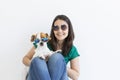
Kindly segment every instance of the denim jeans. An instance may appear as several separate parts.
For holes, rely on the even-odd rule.
[[[32,61],[30,65],[29,71],[28,75],[27,80],[68,80],[67,72],[66,68],[66,64],[63,56],[59,53],[56,53],[52,55],[51,56],[48,60],[47,63],[45,60],[38,58],[40,57],[35,57]]]

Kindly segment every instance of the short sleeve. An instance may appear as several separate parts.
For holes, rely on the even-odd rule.
[[[69,60],[71,60],[79,56],[81,55],[79,54],[77,48],[74,46],[73,46],[69,54]]]
[[[67,56],[64,56],[66,63],[67,63],[71,60],[81,55],[79,54],[76,47],[74,46],[73,45],[70,51]]]

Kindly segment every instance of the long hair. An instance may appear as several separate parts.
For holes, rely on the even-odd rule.
[[[63,15],[57,15],[53,21],[50,34],[51,38],[51,41],[50,39],[49,43],[51,46],[54,52],[55,51],[57,50],[57,43],[56,45],[57,41],[57,40],[54,34],[53,30],[52,26],[53,27],[56,20],[63,20],[67,23],[69,28],[68,33],[68,35],[65,39],[63,43],[62,50],[62,54],[65,56],[68,54],[73,44],[74,37],[74,33],[72,25],[70,20],[67,16]]]

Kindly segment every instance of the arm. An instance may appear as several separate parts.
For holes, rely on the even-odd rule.
[[[24,56],[22,61],[24,65],[29,66],[31,62],[31,60],[34,54],[35,54],[35,50],[34,52],[35,48],[33,46],[25,56]]]
[[[70,61],[70,68],[67,68],[68,75],[71,79],[76,80],[78,80],[80,73],[80,64],[79,59],[80,61],[79,57],[77,57],[73,59]]]

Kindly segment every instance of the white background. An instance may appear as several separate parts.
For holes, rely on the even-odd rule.
[[[74,43],[79,51],[81,56],[80,61],[80,70],[81,68],[80,75],[80,80],[120,80],[120,27],[120,5],[119,0],[0,0],[0,80],[23,80],[22,78],[24,65],[22,63],[22,59],[23,57],[28,51],[31,48],[30,37],[33,33],[40,32],[50,32],[50,28],[53,20],[55,16],[59,14],[63,14],[67,15],[70,19],[74,27],[75,35],[76,35]]]

